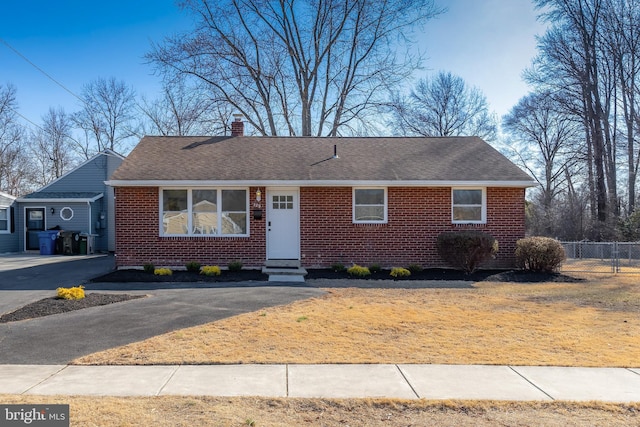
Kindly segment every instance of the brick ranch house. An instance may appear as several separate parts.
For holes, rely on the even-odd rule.
[[[436,250],[436,238],[442,232],[467,229],[481,230],[492,234],[499,242],[500,249],[493,267],[513,266],[515,242],[525,235],[525,189],[534,185],[530,177],[481,139],[476,137],[418,138],[385,137],[341,138],[295,137],[240,137],[144,137],[106,183],[115,189],[116,241],[116,264],[118,268],[139,267],[149,262],[157,266],[180,267],[191,261],[223,267],[239,259],[245,267],[260,267],[268,260],[299,260],[302,267],[328,267],[334,263],[370,265],[376,263],[384,267],[418,264],[424,267],[444,266]]]

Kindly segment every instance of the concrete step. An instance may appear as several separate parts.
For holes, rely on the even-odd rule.
[[[301,264],[300,260],[277,259],[265,260],[264,266],[268,268],[300,268]]]
[[[269,281],[290,282],[304,282],[304,277],[307,273],[306,269],[300,267],[300,260],[267,260],[261,271],[269,276]]]

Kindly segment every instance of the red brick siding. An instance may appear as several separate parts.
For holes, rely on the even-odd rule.
[[[441,232],[472,228],[490,233],[498,240],[500,249],[493,266],[512,266],[514,261],[513,254],[516,241],[524,236],[524,190],[511,188],[487,188],[487,223],[478,225],[455,225],[451,223],[451,191],[450,187],[436,188],[388,188],[388,224],[352,224],[352,187],[335,188],[301,188],[301,253],[303,266],[329,266],[337,261],[346,265],[354,263],[369,265],[376,263],[386,267],[416,264],[426,267],[444,266],[436,251],[436,239]]]
[[[367,265],[378,263],[384,267],[417,264],[427,267],[443,266],[435,247],[436,238],[441,232],[468,228],[481,230],[490,233],[498,240],[500,249],[493,266],[512,267],[515,242],[524,236],[524,189],[510,188],[487,188],[487,223],[479,225],[455,225],[451,223],[451,189],[447,187],[437,188],[388,188],[388,224],[352,224],[352,188],[302,187],[300,191],[300,227],[302,264],[309,267],[328,266],[336,262],[346,264],[357,263]],[[250,237],[211,238],[203,237],[159,237],[159,194],[157,188],[116,188],[116,252],[117,266],[140,266],[148,262],[160,266],[182,266],[190,261],[225,266],[231,261],[240,260],[248,267],[259,267],[266,258],[265,227],[266,219],[256,220],[250,219]],[[255,188],[250,188],[251,206],[255,203]],[[266,211],[263,200],[262,208]]]
[[[159,189],[155,187],[120,187],[115,189],[116,201],[115,205],[116,225],[116,267],[141,266],[148,262],[158,266],[182,267],[189,261],[197,261],[204,265],[213,265],[226,266],[230,261],[241,260],[247,267],[263,265],[265,257],[265,238],[264,219],[258,220],[249,219],[250,237],[159,237]],[[250,188],[250,206],[253,207],[256,188]]]

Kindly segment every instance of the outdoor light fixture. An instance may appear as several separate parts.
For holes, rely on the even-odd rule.
[[[253,205],[254,206],[253,213],[253,218],[257,220],[258,220],[262,219],[263,215],[262,207],[260,201],[261,203],[261,197],[262,193],[260,189],[261,188],[257,188],[255,195],[255,201]]]
[[[51,206],[50,211],[52,215],[56,212],[55,211],[54,207],[52,207]]]

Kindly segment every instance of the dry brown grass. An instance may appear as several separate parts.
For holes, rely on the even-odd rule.
[[[444,401],[399,401],[363,399],[348,400],[238,398],[192,397],[148,397],[134,398],[46,396],[0,396],[0,401],[5,404],[19,403],[38,404],[70,404],[70,425],[87,427],[96,426],[104,427],[119,426],[227,426],[284,427],[305,425],[318,426],[476,426],[485,427],[498,425],[519,426],[624,426],[637,425],[640,421],[640,404],[625,404],[542,402],[531,403]]]
[[[634,277],[600,277],[578,284],[524,284],[480,283],[470,290],[439,289],[403,290],[329,289],[327,296],[238,316],[198,327],[181,330],[141,342],[88,356],[75,362],[113,364],[270,362],[277,363],[354,362],[397,363],[504,363],[526,365],[637,366],[640,352],[640,287]],[[617,426],[640,425],[640,404],[572,403],[565,402],[411,401],[360,399],[343,400],[195,397],[172,396],[135,398],[0,395],[2,403],[70,403],[72,426],[276,426],[309,425],[336,426],[533,426]]]
[[[637,367],[640,350],[640,287],[636,278],[628,276],[603,277],[599,276],[582,283],[519,284],[480,282],[472,289],[329,289],[326,296],[237,316],[216,322],[173,332],[129,345],[90,355],[76,360],[76,364],[201,364],[224,363],[411,363],[486,364]]]

